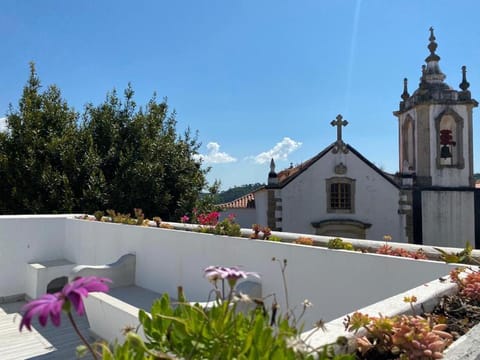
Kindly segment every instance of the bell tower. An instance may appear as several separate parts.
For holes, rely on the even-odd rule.
[[[458,89],[451,88],[445,81],[446,76],[442,72],[439,65],[440,57],[436,54],[437,46],[433,28],[430,28],[428,49],[430,53],[425,59],[418,87],[411,96],[408,91],[408,82],[405,78],[399,109],[393,113],[398,119],[399,143],[399,180],[400,186],[399,214],[404,214],[404,223],[405,235],[409,242],[441,246],[465,247],[467,241],[480,249],[480,191],[475,191],[473,175],[473,144],[472,111],[479,103],[471,97],[466,74],[466,66],[462,67],[462,80]]]
[[[422,66],[422,72],[418,88],[410,95],[408,91],[407,79],[404,79],[404,87],[399,108],[394,114],[398,117],[399,131],[399,161],[400,175],[412,175],[416,184],[420,186],[461,187],[473,187],[473,152],[472,109],[479,104],[472,98],[469,89],[469,84],[466,78],[466,67],[462,66],[462,80],[457,91],[444,82],[446,76],[442,72],[439,65],[440,58],[436,53],[437,45],[433,28],[430,28],[430,34],[428,48],[430,53],[425,60],[426,64]]]

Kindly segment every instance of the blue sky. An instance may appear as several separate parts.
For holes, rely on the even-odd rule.
[[[421,67],[428,52],[428,27],[434,26],[442,70],[447,76],[446,82],[456,89],[461,80],[461,66],[466,64],[473,97],[480,100],[480,2],[472,0],[459,3],[448,0],[423,1],[347,0],[338,1],[306,0],[261,0],[117,1],[3,0],[0,4],[0,32],[2,40],[2,54],[0,58],[0,117],[6,114],[9,103],[16,105],[28,76],[28,61],[34,61],[43,85],[58,84],[67,102],[79,112],[87,102],[100,103],[112,88],[122,91],[131,81],[138,104],[145,104],[155,91],[160,98],[166,96],[172,109],[176,109],[179,132],[188,127],[198,131],[205,164],[213,167],[207,178],[221,180],[223,189],[236,185],[267,181],[270,157],[275,156],[278,170],[308,160],[336,139],[336,131],[329,124],[340,112],[350,123],[344,130],[344,140],[386,171],[395,172],[398,168],[398,145],[397,122],[391,112],[398,108],[404,77],[408,77],[410,94],[417,87]],[[480,172],[480,139],[475,144],[475,171]],[[475,120],[474,134],[478,134],[479,128]]]

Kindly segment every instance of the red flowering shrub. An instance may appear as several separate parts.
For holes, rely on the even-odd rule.
[[[215,211],[213,211],[207,214],[202,213],[197,215],[197,220],[200,225],[214,226],[217,225],[219,218],[219,212]]]

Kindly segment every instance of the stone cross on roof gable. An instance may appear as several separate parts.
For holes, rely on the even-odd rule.
[[[330,124],[337,127],[337,138],[333,152],[336,153],[340,150],[345,153],[349,152],[345,144],[342,139],[342,127],[348,125],[348,121],[343,119],[342,115],[338,114],[340,115],[337,115],[336,120],[332,120]]]

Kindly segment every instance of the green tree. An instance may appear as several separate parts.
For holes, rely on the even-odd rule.
[[[7,117],[7,130],[0,139],[0,173],[3,183],[0,196],[1,208],[11,212],[22,213],[71,212],[76,206],[76,197],[79,185],[77,180],[78,176],[77,151],[78,146],[76,122],[78,117],[77,113],[62,99],[60,91],[55,85],[50,86],[42,93],[40,81],[36,73],[34,64],[30,63],[30,75],[16,110],[11,105]]]
[[[92,140],[92,145],[97,156],[99,173],[90,180],[94,184],[101,184],[101,198],[94,194],[89,199],[103,199],[97,208],[103,205],[121,212],[130,212],[135,207],[141,207],[147,216],[158,215],[166,220],[175,220],[193,207],[201,190],[206,186],[205,171],[200,168],[200,163],[191,156],[198,151],[199,144],[196,137],[188,130],[181,135],[177,134],[175,112],[169,113],[166,100],[158,102],[155,95],[144,108],[137,109],[134,99],[134,92],[129,84],[124,93],[124,101],[120,100],[115,91],[111,92],[103,103],[97,106],[87,105],[83,118],[83,129]],[[99,189],[96,185],[91,189]]]
[[[115,91],[107,95],[106,100],[98,106],[86,105],[81,119],[62,97],[59,89],[54,84],[43,91],[33,63],[30,66],[30,76],[25,86],[17,108],[10,107],[7,117],[7,131],[0,134],[0,176],[2,183],[0,190],[0,213],[93,212],[97,210],[113,209],[127,214],[135,208],[142,208],[146,216],[161,216],[164,220],[177,219],[195,206],[201,190],[206,186],[205,174],[208,170],[201,169],[201,163],[193,158],[199,147],[196,134],[188,130],[181,134],[177,134],[175,112],[169,112],[166,100],[159,102],[154,96],[144,108],[137,109],[132,88],[128,86],[124,94],[124,101],[120,100]]]

